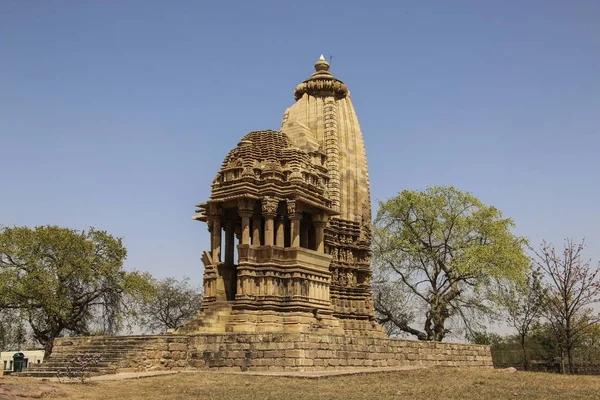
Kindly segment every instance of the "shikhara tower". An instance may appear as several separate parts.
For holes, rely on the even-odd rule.
[[[255,131],[246,135],[226,157],[213,183],[210,200],[198,205],[198,215],[194,219],[206,222],[211,233],[211,251],[204,251],[203,260],[205,267],[203,312],[178,332],[261,332],[294,331],[376,336],[383,336],[383,331],[375,321],[370,284],[371,205],[366,154],[362,134],[347,86],[329,72],[329,64],[322,56],[315,65],[316,72],[295,88],[294,95],[297,102],[286,110],[280,131]]]

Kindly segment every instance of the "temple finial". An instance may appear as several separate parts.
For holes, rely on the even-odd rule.
[[[314,66],[316,71],[328,71],[330,66],[330,65],[325,59],[323,55],[321,55],[319,59],[315,64],[315,66]]]

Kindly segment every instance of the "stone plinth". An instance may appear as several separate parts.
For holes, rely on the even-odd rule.
[[[492,367],[491,352],[489,346],[447,343],[424,342],[404,340],[384,339],[365,336],[357,336],[305,333],[265,333],[263,334],[234,334],[214,335],[206,334],[189,336],[188,350],[191,366],[202,369],[265,370],[314,370],[418,365],[423,366],[469,366]]]
[[[65,362],[74,355],[84,353],[103,353],[104,365],[94,373],[103,374],[124,371],[175,370],[197,369],[202,370],[265,371],[300,370],[304,371],[353,368],[413,366],[492,367],[492,360],[489,346],[387,339],[363,336],[311,333],[239,333],[154,336],[61,338],[55,340],[54,352],[48,361],[31,370],[32,376],[53,376],[58,368],[64,368]],[[45,370],[51,375],[42,375]]]

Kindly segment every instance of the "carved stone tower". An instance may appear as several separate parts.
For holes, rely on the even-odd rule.
[[[316,72],[295,89],[296,103],[285,112],[281,131],[255,131],[246,135],[226,157],[213,183],[210,200],[198,205],[196,220],[207,222],[211,235],[211,250],[203,252],[205,297],[202,314],[177,332],[262,332],[293,331],[378,336],[383,336],[383,329],[375,322],[370,287],[370,263],[371,209],[366,156],[362,135],[347,86],[329,72],[329,65],[322,57],[315,65]]]
[[[333,209],[340,214],[328,220],[325,232],[325,251],[333,257],[330,267],[332,278],[330,290],[334,316],[340,319],[346,331],[357,333],[371,329],[374,314],[370,286],[371,209],[369,180],[365,147],[357,116],[352,104],[348,87],[329,72],[329,64],[322,56],[315,64],[315,72],[306,80],[297,86],[294,93],[296,103],[288,108],[284,116],[281,131],[285,133],[303,149],[320,148],[326,153],[328,174],[327,192]]]

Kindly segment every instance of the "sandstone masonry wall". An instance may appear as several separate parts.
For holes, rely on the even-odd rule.
[[[110,367],[116,370],[170,370],[174,369],[261,370],[315,370],[415,365],[424,366],[467,366],[492,367],[491,352],[489,346],[448,343],[442,343],[307,333],[272,333],[250,334],[229,333],[225,334],[174,335],[154,336],[65,338],[55,340],[55,352],[51,358],[80,353],[87,352],[110,354]]]

